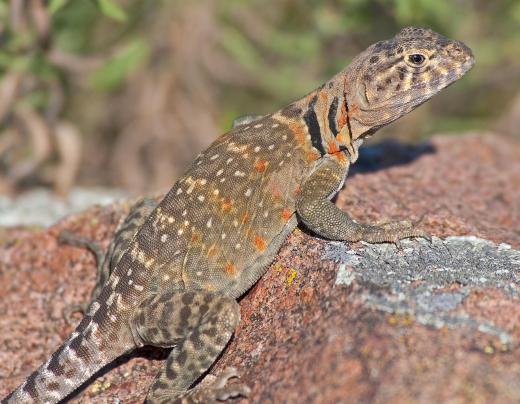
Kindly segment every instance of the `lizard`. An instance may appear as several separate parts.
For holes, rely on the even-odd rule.
[[[391,38],[375,43],[355,57],[349,65],[309,94],[274,113],[246,120],[216,139],[192,164],[159,203],[143,202],[144,214],[137,208],[121,226],[109,252],[105,276],[79,325],[50,358],[5,399],[2,403],[55,403],[65,399],[101,368],[122,355],[144,345],[173,348],[147,393],[146,403],[211,403],[249,394],[249,388],[241,383],[226,383],[239,375],[235,368],[226,369],[212,384],[196,382],[203,377],[228,344],[240,319],[240,307],[236,301],[265,273],[287,237],[299,225],[318,236],[330,240],[380,242],[397,242],[404,238],[429,236],[406,221],[378,225],[359,223],[330,201],[342,187],[350,166],[357,160],[359,146],[380,128],[408,113],[463,76],[474,64],[473,52],[462,42],[449,39],[427,28],[407,27]]]

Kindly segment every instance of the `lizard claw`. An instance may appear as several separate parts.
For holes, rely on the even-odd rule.
[[[75,325],[76,321],[73,315],[73,314],[77,313],[81,313],[84,316],[88,307],[88,302],[83,302],[85,303],[81,304],[70,305],[64,308],[62,312],[63,317],[68,324],[71,325]]]
[[[204,383],[199,387],[194,389],[190,398],[195,402],[214,403],[217,401],[225,401],[231,398],[246,397],[250,394],[251,390],[249,387],[241,383],[234,383],[228,386],[227,384],[230,379],[239,378],[239,375],[237,369],[233,367],[228,367],[217,377],[210,375],[204,380],[209,383]]]

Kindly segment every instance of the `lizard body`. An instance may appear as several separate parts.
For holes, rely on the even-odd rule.
[[[229,132],[221,136],[199,156],[158,205],[144,203],[146,214],[131,213],[141,221],[136,228],[128,218],[121,226],[122,243],[116,238],[106,265],[107,279],[103,278],[83,319],[75,331],[51,357],[3,402],[8,403],[53,403],[64,399],[99,369],[119,356],[143,345],[174,347],[148,394],[147,402],[211,402],[248,394],[245,385],[226,386],[226,380],[237,375],[233,369],[227,371],[211,386],[190,388],[217,358],[228,342],[240,318],[240,311],[236,299],[248,290],[264,273],[288,235],[300,222],[321,237],[337,240],[391,242],[404,238],[427,236],[404,222],[378,226],[356,223],[330,201],[342,186],[350,165],[356,161],[359,147],[367,136],[410,111],[464,75],[473,65],[472,51],[461,42],[449,40],[430,30],[406,27],[392,39],[374,44],[354,59],[350,65],[310,94],[273,114],[242,121]]]

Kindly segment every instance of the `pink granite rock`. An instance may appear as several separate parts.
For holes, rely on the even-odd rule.
[[[230,365],[240,368],[243,380],[253,389],[250,397],[236,402],[288,403],[407,402],[520,402],[520,301],[520,261],[515,258],[520,245],[520,142],[491,134],[487,136],[433,137],[428,145],[410,147],[391,143],[361,149],[362,158],[336,203],[359,220],[418,219],[425,214],[420,226],[437,237],[471,235],[496,243],[492,244],[477,238],[434,239],[432,246],[423,241],[404,242],[402,247],[339,243],[322,240],[297,229],[289,238],[265,276],[241,299],[242,321],[225,352],[210,372],[215,373]],[[57,235],[63,228],[107,245],[118,219],[129,207],[119,204],[103,208],[94,207],[81,214],[67,218],[47,230],[5,229],[0,232],[0,283],[2,287],[0,306],[0,397],[6,394],[53,352],[72,329],[61,317],[64,306],[86,300],[94,283],[94,260],[90,253],[77,248],[57,245]],[[148,347],[104,370],[71,400],[80,403],[140,403],[167,353]]]

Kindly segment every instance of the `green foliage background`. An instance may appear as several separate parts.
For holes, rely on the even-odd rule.
[[[392,36],[404,26],[414,25],[431,27],[449,37],[462,40],[472,48],[476,57],[476,66],[468,76],[420,109],[385,131],[406,139],[419,139],[437,131],[481,130],[492,127],[507,110],[520,88],[520,2],[516,0],[489,1],[485,0],[283,0],[267,2],[260,0],[201,0],[193,3],[180,0],[51,0],[44,3],[51,15],[50,40],[54,48],[79,57],[103,56],[94,69],[71,73],[49,59],[48,44],[40,44],[31,29],[15,33],[9,31],[9,2],[0,2],[0,18],[4,32],[0,50],[0,74],[19,69],[43,82],[58,80],[64,87],[65,103],[61,115],[78,125],[84,138],[88,162],[92,153],[101,150],[108,151],[91,164],[83,164],[80,178],[85,182],[130,186],[138,190],[170,183],[173,173],[163,174],[164,180],[143,182],[134,186],[120,177],[106,174],[114,170],[110,157],[118,145],[136,140],[125,134],[125,125],[136,116],[129,105],[140,97],[139,83],[155,74],[158,66],[167,66],[176,84],[167,91],[193,96],[207,89],[206,99],[191,110],[193,131],[188,126],[171,134],[175,142],[186,142],[186,137],[202,136],[189,153],[194,154],[220,132],[225,131],[237,115],[268,113],[303,95],[345,66],[360,51],[373,42]],[[22,94],[19,101],[43,112],[50,97],[44,86]],[[190,17],[195,24],[208,24],[207,37],[192,37],[189,30],[173,33],[176,25],[190,28]],[[214,121],[214,133],[199,134],[212,126],[197,127],[200,116],[207,116]],[[168,106],[173,112],[181,109],[174,99]],[[161,175],[157,168],[146,174],[154,178]],[[177,53],[174,49],[187,49],[193,52]],[[199,66],[198,58],[205,61],[200,69],[192,66]],[[114,169],[120,172],[128,169],[121,166]],[[184,159],[177,170],[182,170]],[[195,83],[205,83],[200,88]]]

